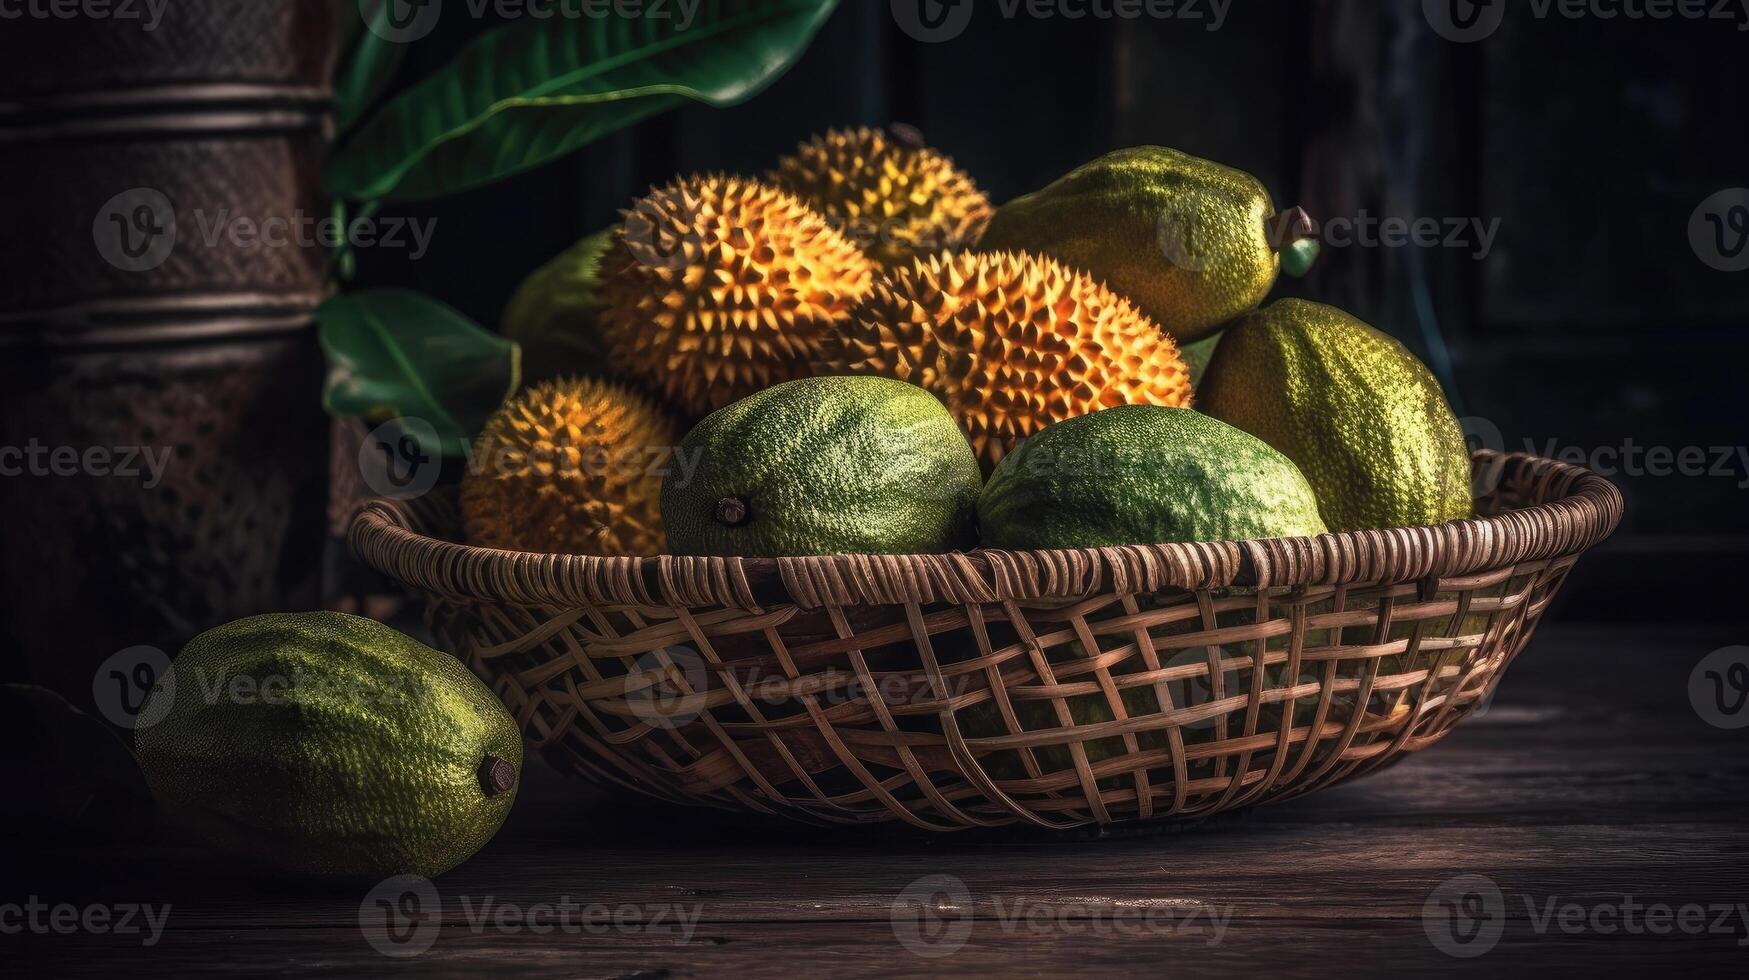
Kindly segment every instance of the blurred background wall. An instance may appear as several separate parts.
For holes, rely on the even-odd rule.
[[[636,193],[683,170],[762,171],[798,141],[829,126],[913,122],[1001,201],[1028,191],[1113,148],[1147,142],[1168,145],[1252,171],[1282,205],[1301,203],[1320,219],[1343,218],[1357,240],[1386,217],[1423,221],[1440,239],[1432,245],[1342,244],[1331,231],[1317,269],[1277,290],[1338,303],[1399,338],[1438,367],[1448,359],[1453,399],[1479,441],[1577,456],[1614,472],[1629,501],[1627,521],[1562,595],[1573,618],[1738,618],[1734,595],[1749,546],[1749,418],[1741,400],[1749,341],[1749,276],[1713,269],[1689,236],[1691,216],[1714,193],[1749,184],[1743,10],[1732,20],[1537,16],[1532,4],[1471,5],[1467,0],[1234,0],[1220,19],[1211,0],[1183,5],[1172,19],[1034,19],[981,0],[953,36],[918,39],[887,0],[847,0],[801,63],[768,92],[733,110],[694,109],[659,117],[570,159],[494,187],[397,213],[438,220],[428,254],[413,262],[404,252],[364,251],[359,282],[424,288],[490,325],[522,276],[582,235],[609,224]],[[447,17],[430,43],[417,46],[402,78],[432,69],[485,23]],[[1703,453],[1702,473],[1672,473],[1687,449]],[[1487,36],[1455,42],[1469,16]]]

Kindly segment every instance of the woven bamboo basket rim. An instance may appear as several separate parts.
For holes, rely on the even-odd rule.
[[[1622,516],[1623,500],[1615,485],[1587,469],[1530,454],[1478,450],[1472,457],[1478,479],[1497,479],[1509,468],[1541,486],[1540,504],[1437,525],[1250,540],[1031,551],[982,550],[930,555],[839,555],[778,558],[736,558],[685,556],[603,557],[506,551],[466,545],[421,533],[413,506],[428,508],[432,502],[376,498],[363,505],[349,528],[349,545],[364,562],[407,586],[453,599],[558,606],[624,606],[738,609],[753,613],[784,604],[812,610],[828,606],[992,603],[1013,600],[1073,600],[1103,593],[1140,594],[1171,588],[1334,586],[1359,583],[1390,584],[1436,576],[1443,578],[1582,552],[1611,533]],[[435,503],[454,510],[453,498]]]

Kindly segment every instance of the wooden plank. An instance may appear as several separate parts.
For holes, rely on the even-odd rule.
[[[831,923],[780,930],[745,924],[704,928],[685,941],[678,935],[501,934],[448,927],[422,956],[397,960],[380,955],[355,932],[338,941],[320,930],[291,929],[230,934],[170,933],[152,949],[83,937],[48,937],[24,943],[7,964],[23,972],[50,971],[63,976],[110,971],[125,954],[158,976],[226,976],[281,972],[318,976],[451,975],[610,977],[776,976],[787,969],[837,977],[1028,975],[1062,977],[1144,972],[1181,972],[1201,976],[1283,977],[1374,976],[1472,971],[1505,964],[1556,969],[1562,975],[1621,976],[1663,975],[1677,953],[1691,970],[1740,968],[1743,952],[1728,935],[1693,941],[1645,936],[1572,936],[1553,931],[1539,933],[1528,923],[1509,923],[1497,944],[1480,960],[1452,958],[1433,946],[1419,922],[1353,919],[1310,922],[1267,920],[1228,923],[1217,937],[1210,927],[1102,926],[1083,922],[1008,924],[975,920],[964,944],[949,955],[921,958],[903,947],[889,923]]]
[[[1483,964],[1552,965],[1563,972],[1638,973],[1678,953],[1687,966],[1723,965],[1749,938],[1749,913],[1725,919],[1715,932],[1680,937],[1562,932],[1557,921],[1537,922],[1553,908],[1699,903],[1733,911],[1749,899],[1749,840],[1741,807],[1749,777],[1738,734],[1705,726],[1687,705],[1684,681],[1693,661],[1737,632],[1729,626],[1650,631],[1546,628],[1514,667],[1497,702],[1437,747],[1357,783],[1162,836],[1075,843],[980,845],[970,838],[803,828],[719,812],[665,807],[606,795],[536,769],[510,823],[479,857],[433,883],[444,926],[430,952],[409,961],[382,958],[363,939],[358,916],[369,885],[286,885],[209,859],[193,844],[162,839],[101,848],[29,847],[0,869],[0,902],[170,904],[169,928],[148,956],[131,937],[73,934],[3,936],[9,967],[77,976],[131,963],[188,975],[288,970],[333,975],[379,974],[408,964],[460,973],[483,968],[525,975],[689,975],[806,969],[848,976],[1029,971],[1058,976],[1180,961],[1201,973],[1312,975],[1338,962],[1361,973],[1460,968],[1428,939],[1423,909],[1436,888],[1460,875],[1485,875],[1501,890],[1503,935]],[[940,914],[941,929],[970,912],[968,945],[942,960],[914,957],[898,937],[916,908],[901,901],[918,883],[945,874],[965,888],[964,902]],[[523,911],[564,902],[621,912],[621,927],[573,934],[498,930],[480,909]],[[1220,942],[1190,930],[1191,915],[1221,922]]]

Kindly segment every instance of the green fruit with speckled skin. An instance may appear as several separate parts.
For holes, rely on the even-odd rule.
[[[1039,252],[1084,272],[1133,302],[1182,345],[1216,331],[1224,321],[1258,307],[1282,271],[1304,273],[1318,252],[1309,221],[1298,208],[1278,216],[1264,185],[1250,174],[1165,147],[1142,146],[1113,151],[1078,168],[1042,189],[998,207],[979,245],[981,250]]]
[[[771,557],[847,553],[938,553],[970,546],[981,471],[969,444],[945,406],[927,391],[905,382],[879,377],[820,377],[784,382],[724,407],[703,420],[685,438],[663,486],[661,507],[670,549],[676,554]]]
[[[601,304],[598,299],[601,260],[611,242],[611,228],[586,237],[530,274],[520,285],[502,313],[499,332],[522,345],[524,378],[530,384],[571,374],[602,375],[606,366],[604,348],[596,323]]]
[[[1197,393],[1199,409],[1257,436],[1296,462],[1317,494],[1323,519],[1335,530],[1422,526],[1471,516],[1473,508],[1470,454],[1462,429],[1432,373],[1398,342],[1340,309],[1307,301],[1287,298],[1244,317],[1226,329]]]
[[[1310,486],[1290,460],[1252,436],[1193,410],[1132,404],[1057,422],[1026,440],[997,466],[979,499],[978,512],[985,546],[1007,549],[1066,548],[1241,539],[1314,534],[1326,531]]]
[[[457,660],[367,618],[324,612],[264,615],[240,620],[203,632],[188,644],[142,707],[134,741],[141,766],[159,802],[230,852],[263,866],[301,875],[369,879],[404,874],[432,877],[466,860],[492,837],[511,808],[521,767],[522,745],[518,728],[496,697]]]

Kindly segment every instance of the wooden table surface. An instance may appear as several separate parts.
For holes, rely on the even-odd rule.
[[[1688,675],[1705,654],[1749,639],[1749,627],[1567,627],[1549,622],[1514,666],[1494,704],[1439,745],[1361,781],[1167,835],[1074,843],[971,845],[963,840],[815,830],[603,796],[546,772],[534,772],[507,826],[478,857],[434,882],[411,925],[390,935],[363,888],[288,886],[212,863],[190,845],[153,841],[102,847],[12,848],[0,901],[0,959],[9,975],[480,974],[610,977],[1168,973],[1288,977],[1508,968],[1610,976],[1699,970],[1743,976],[1749,954],[1749,728],[1727,730],[1705,721],[1689,702]],[[53,906],[99,906],[112,917],[110,925],[54,927]],[[135,903],[164,917],[155,943],[141,910],[127,933],[118,921]],[[21,909],[34,897],[49,927],[21,928]]]

